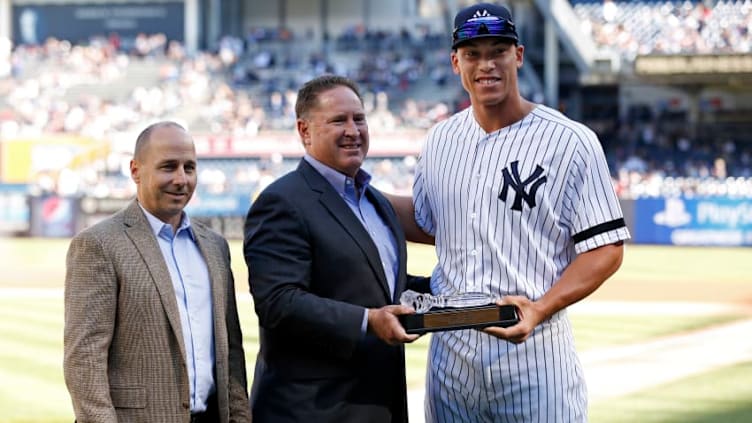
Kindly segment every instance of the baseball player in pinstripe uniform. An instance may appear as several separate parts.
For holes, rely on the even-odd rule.
[[[471,107],[436,125],[429,133],[416,172],[413,194],[415,220],[422,230],[435,237],[438,261],[431,280],[432,293],[442,295],[463,292],[486,292],[502,298],[501,303],[516,305],[522,321],[513,327],[442,332],[432,335],[427,379],[426,417],[429,422],[564,422],[587,421],[587,393],[565,307],[588,296],[619,268],[623,254],[623,241],[629,237],[599,141],[590,129],[543,105],[534,104],[520,96],[516,73],[523,64],[523,52],[509,10],[499,5],[479,4],[460,10],[456,17],[451,62],[471,100]]]

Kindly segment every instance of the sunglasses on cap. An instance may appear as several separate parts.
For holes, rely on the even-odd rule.
[[[514,23],[502,18],[494,16],[482,17],[469,19],[453,31],[453,46],[457,46],[458,43],[478,37],[497,36],[508,38],[516,41],[518,39]]]

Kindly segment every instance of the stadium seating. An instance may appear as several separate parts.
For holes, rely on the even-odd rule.
[[[70,133],[100,139],[113,145],[109,153],[77,168],[82,194],[131,196],[126,163],[136,132],[150,121],[168,118],[185,123],[193,133],[203,137],[224,136],[251,142],[261,133],[273,132],[293,140],[295,91],[306,79],[326,71],[350,76],[362,85],[372,133],[417,129],[424,130],[459,109],[467,99],[449,65],[447,37],[431,33],[371,31],[361,29],[341,33],[322,43],[295,37],[295,54],[291,54],[288,41],[294,34],[266,30],[250,32],[245,39],[223,36],[217,51],[187,55],[179,43],[169,42],[159,35],[145,36],[133,45],[114,46],[107,39],[92,39],[87,45],[72,45],[66,41],[50,40],[39,46],[18,46],[11,51],[9,75],[0,78],[0,140]],[[685,118],[672,118],[667,114],[649,113],[642,117],[603,124],[585,121],[596,130],[604,146],[620,195],[627,197],[658,195],[677,191],[707,195],[752,196],[752,142],[741,136],[738,128],[720,121],[707,124],[692,135],[684,131]],[[752,1],[575,1],[571,1],[583,25],[602,48],[615,48],[626,61],[640,54],[671,53],[749,53],[752,48]],[[252,193],[293,166],[296,160],[235,156],[229,157],[201,157],[200,190],[214,193]],[[415,156],[369,159],[370,169],[386,189],[409,193]]]

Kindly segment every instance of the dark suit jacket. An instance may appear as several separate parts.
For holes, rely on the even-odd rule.
[[[364,308],[376,308],[395,303],[389,291],[377,248],[358,219],[328,181],[303,159],[296,170],[280,178],[265,189],[251,207],[245,225],[244,255],[249,269],[250,286],[260,326],[260,347],[251,397],[253,417],[256,422],[314,421],[319,422],[402,422],[407,420],[403,346],[390,346],[370,334],[364,336],[361,331]],[[399,270],[395,293],[397,299],[407,284],[405,239],[395,213],[386,199],[376,190],[369,187],[366,194],[391,230],[398,246]],[[428,278],[411,278],[409,288],[427,292]]]
[[[177,302],[169,272],[151,227],[135,200],[129,206],[102,222],[78,234],[72,241],[68,250],[65,289],[64,375],[78,422],[185,422],[189,420],[189,391],[184,344]],[[244,357],[227,242],[220,236],[194,220],[192,226],[209,271],[211,282],[214,323],[215,361],[215,379],[220,422],[250,422]]]

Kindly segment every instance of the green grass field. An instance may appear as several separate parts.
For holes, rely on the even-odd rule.
[[[13,295],[7,290],[0,290],[0,388],[0,422],[44,422],[71,421],[73,416],[62,373],[62,297],[54,292],[48,295],[23,296]],[[670,290],[677,286],[684,286],[674,295],[685,301],[690,293],[706,301],[705,292],[716,292],[721,300],[744,301],[751,291],[749,249],[691,249],[629,246],[623,267],[594,297],[605,299],[671,299]],[[742,363],[624,397],[591,404],[591,422],[687,422],[752,421],[752,363]],[[579,316],[575,314],[572,318],[579,350],[624,344],[692,330],[740,318],[736,313],[704,316],[653,316],[635,315]],[[0,288],[62,288],[67,240],[0,239],[0,252],[4,265]],[[239,304],[248,368],[251,376],[258,343],[257,324],[247,292],[247,277],[240,244],[232,242],[233,267],[241,294]],[[407,373],[409,387],[422,387],[424,377],[428,339],[427,335],[407,347]],[[410,273],[428,274],[436,260],[432,248],[410,245]],[[636,289],[650,287],[649,292],[632,292]]]
[[[628,423],[640,422],[645,423],[749,423],[752,419],[752,363],[742,363],[738,365],[723,368],[716,371],[688,378],[634,394],[595,405],[591,410],[591,422]]]

